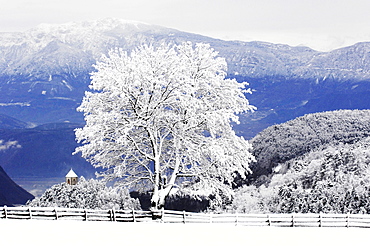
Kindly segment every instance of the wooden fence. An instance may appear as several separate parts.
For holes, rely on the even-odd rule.
[[[34,207],[5,207],[0,208],[0,219],[35,219],[58,220],[72,220],[95,221],[107,221],[130,222],[137,222],[152,221],[152,212],[148,211],[124,210],[98,210],[84,209],[62,208]]]
[[[28,207],[6,207],[0,207],[0,219],[26,219],[61,220],[105,221],[130,222],[183,223],[206,223],[229,224],[248,226],[265,226],[288,227],[357,227],[370,228],[370,215],[366,214],[239,214],[229,214],[196,213],[165,210],[160,210],[155,212],[147,211],[125,210],[92,210],[82,209],[60,208]]]

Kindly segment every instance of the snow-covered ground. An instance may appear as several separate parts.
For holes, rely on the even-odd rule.
[[[310,245],[314,246],[319,245],[366,245],[370,238],[369,230],[357,228],[290,228],[268,227],[250,227],[229,225],[211,224],[171,224],[149,223],[88,222],[80,221],[65,221],[27,220],[10,220],[0,219],[0,244],[4,246],[17,245],[15,246],[46,245],[150,245],[156,246],[161,245],[274,245],[282,245],[286,246],[295,245]]]

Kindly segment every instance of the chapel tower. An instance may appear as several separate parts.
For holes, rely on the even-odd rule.
[[[78,181],[78,177],[74,171],[73,172],[72,167],[66,176],[65,175],[66,181],[66,183],[70,185],[76,185]]]

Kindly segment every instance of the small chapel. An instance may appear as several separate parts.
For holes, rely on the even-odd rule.
[[[72,167],[65,177],[66,179],[66,183],[70,185],[76,185],[78,182],[78,177],[76,173],[72,170]]]

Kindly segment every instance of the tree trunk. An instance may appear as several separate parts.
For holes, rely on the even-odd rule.
[[[159,184],[160,186],[159,175],[160,177],[159,173],[155,172],[155,181],[153,193],[151,200],[151,210],[157,210],[161,209],[159,202],[160,198],[160,195]]]
[[[179,172],[180,162],[178,157],[176,157],[176,163],[174,168],[174,172],[173,172],[169,181],[165,186],[160,188],[160,184],[161,182],[159,169],[160,171],[160,163],[156,161],[154,166],[155,168],[154,173],[155,171],[155,184],[153,194],[151,200],[151,210],[153,211],[157,211],[163,208],[164,208],[165,203],[165,199],[169,194],[174,185]]]
[[[166,197],[168,196],[173,186],[174,185],[168,185],[166,188],[162,189],[154,189],[154,191],[151,200],[151,209],[152,211],[156,211],[161,209],[164,208],[165,202]]]

